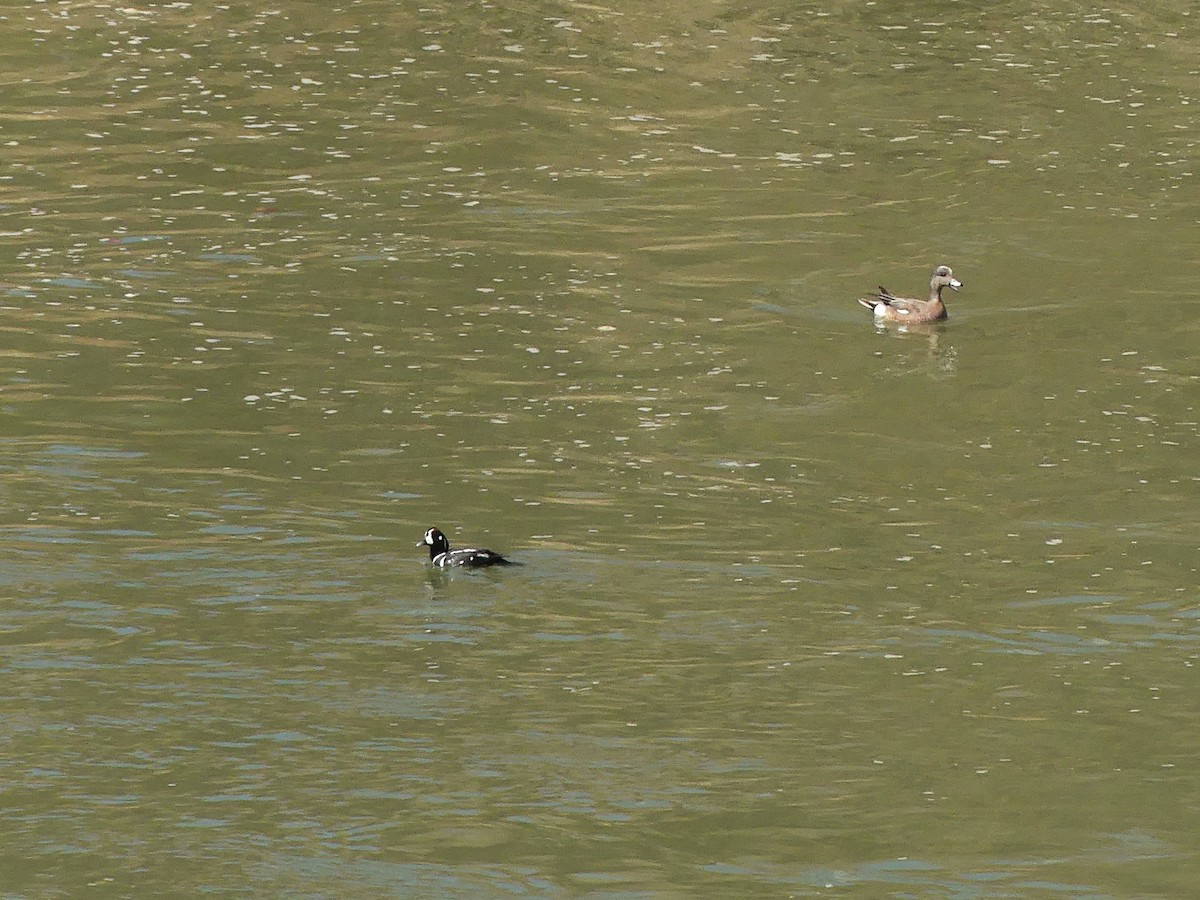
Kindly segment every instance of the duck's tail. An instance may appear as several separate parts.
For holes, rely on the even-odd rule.
[[[859,298],[859,303],[866,308],[874,311],[880,303],[890,306],[898,299],[893,295],[884,286],[879,286],[878,293],[866,298]]]

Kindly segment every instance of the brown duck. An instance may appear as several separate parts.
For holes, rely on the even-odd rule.
[[[910,324],[927,323],[947,318],[947,311],[941,297],[942,289],[948,286],[957,291],[961,286],[961,282],[955,278],[950,266],[940,265],[933,272],[930,281],[930,295],[928,300],[897,297],[881,286],[878,293],[868,298],[860,298],[858,302],[865,307],[872,310],[877,321],[887,321]]]

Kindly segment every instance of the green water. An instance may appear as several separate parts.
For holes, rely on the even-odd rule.
[[[312,4],[287,1],[261,11],[235,6],[26,4],[0,15],[10,72],[1,85],[0,488],[3,503],[0,735],[5,764],[0,890],[5,897],[217,895],[378,897],[1187,896],[1198,879],[1198,623],[1196,230],[1200,23],[1187,5],[899,4]],[[855,300],[879,285],[920,295],[935,263],[950,263],[965,287],[948,298],[950,321],[923,331],[879,330]],[[431,572],[414,545],[430,525],[523,562],[499,573]]]

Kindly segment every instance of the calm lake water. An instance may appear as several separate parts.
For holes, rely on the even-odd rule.
[[[1185,897],[1200,879],[1198,446],[1200,18],[1188,4],[730,3],[282,3],[270,7],[19,3],[0,14],[6,56],[0,185],[0,474],[3,492],[0,735],[4,756],[0,890],[5,897],[211,895],[350,897]],[[918,295],[938,262],[962,278],[945,325],[881,331],[855,300],[879,285]],[[429,526],[512,555],[523,567],[478,574],[432,572],[414,545]]]

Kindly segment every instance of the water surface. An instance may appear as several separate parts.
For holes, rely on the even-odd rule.
[[[330,9],[286,1],[269,9],[24,5],[0,19],[11,62],[0,132],[4,145],[0,472],[5,492],[4,612],[5,889],[15,896],[199,892],[349,896],[1183,896],[1200,874],[1194,843],[1197,622],[1195,272],[1196,22],[1187,5],[825,5],[344,4]],[[916,294],[940,261],[964,280],[946,324],[920,331],[877,330],[854,299],[879,285]],[[429,525],[518,557],[522,568],[479,574],[429,572],[413,545]]]

